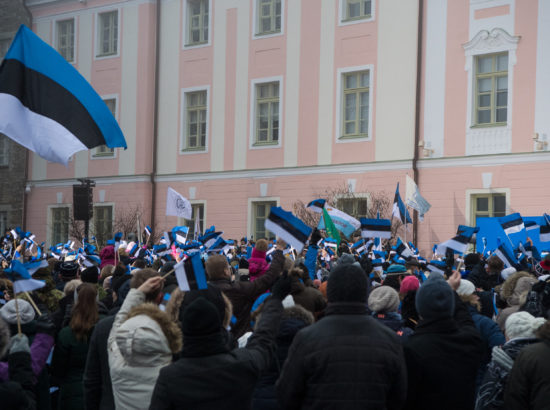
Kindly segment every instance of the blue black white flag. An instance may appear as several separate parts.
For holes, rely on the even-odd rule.
[[[173,228],[172,228],[171,232],[172,240],[176,242],[181,244],[185,244],[187,239],[187,236],[189,231],[189,227],[185,226],[177,226]]]
[[[405,197],[407,206],[418,211],[420,221],[423,221],[425,214],[430,210],[431,206],[420,194],[418,187],[412,178],[407,175],[406,178],[406,195]]]
[[[33,270],[33,273],[41,267],[47,266],[47,262],[45,260],[30,264],[24,264],[16,260],[12,260],[10,268],[4,269],[4,272],[9,279],[13,282],[14,293],[26,292],[30,292],[45,286],[45,282],[44,281],[32,279],[29,269]]]
[[[185,291],[201,289],[207,289],[207,283],[205,271],[201,259],[200,252],[197,251],[190,254],[189,257],[175,265],[174,269],[180,290]]]
[[[543,242],[549,242],[550,240],[550,222],[547,214],[545,213],[543,217],[543,222],[540,226],[540,241]]]
[[[306,204],[306,208],[311,210],[317,213],[322,213],[323,208],[325,207],[326,201],[325,199],[316,199]]]
[[[398,238],[395,248],[396,253],[402,258],[406,260],[409,260],[412,256],[413,258],[413,253],[406,243],[405,243],[400,239],[402,238]]]
[[[524,230],[525,228],[523,220],[519,213],[516,213],[501,217],[498,218],[500,224],[502,228],[507,235],[520,232]]]
[[[360,218],[361,226],[361,236],[364,238],[375,238],[390,239],[392,235],[391,228],[391,221],[388,219],[378,219]]]
[[[500,244],[497,249],[494,250],[493,255],[495,255],[500,259],[501,259],[503,263],[506,268],[512,267],[516,267],[518,264],[518,262],[516,258],[512,252],[504,245],[506,244]]]
[[[47,160],[67,165],[69,158],[77,152],[103,145],[113,148],[118,147],[126,148],[126,142],[119,126],[108,107],[81,74],[55,50],[43,41],[26,26],[21,25],[0,67],[0,131],[15,141]]]
[[[407,210],[405,205],[402,200],[399,193],[399,184],[398,182],[394,198],[392,216],[398,219],[404,224],[412,223],[411,218]]]
[[[272,232],[297,250],[298,254],[301,252],[312,231],[313,230],[290,212],[285,211],[280,207],[272,207],[268,217],[265,221],[265,228]]]
[[[438,273],[442,275],[444,275],[445,274],[446,264],[445,262],[437,260],[431,260],[426,266],[429,271],[433,273]]]
[[[447,249],[451,249],[455,252],[460,254],[464,254],[467,250],[471,237],[473,234],[473,228],[472,230],[459,234],[449,240],[443,242],[438,245],[436,250],[436,254],[442,255],[446,254]]]

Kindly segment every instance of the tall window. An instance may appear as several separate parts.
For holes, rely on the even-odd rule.
[[[199,232],[204,234],[204,204],[192,204],[192,219],[185,222],[189,228],[188,239],[193,239],[195,235],[195,229],[197,222],[198,224]],[[198,218],[198,222],[197,221]]]
[[[51,208],[51,240],[53,246],[59,243],[64,243],[68,241],[69,225],[69,207],[58,207],[54,208]]]
[[[503,125],[507,123],[508,83],[508,53],[500,53],[489,55],[477,56],[475,60],[476,70],[475,115],[475,125]]]
[[[344,0],[344,5],[345,9],[343,15],[345,21],[365,19],[371,17],[372,0]]]
[[[274,82],[270,83],[256,84],[256,97],[255,120],[255,145],[262,145],[277,144],[279,140],[279,82]]]
[[[9,164],[9,140],[5,135],[1,134],[0,135],[0,167],[7,167]]]
[[[115,152],[114,148],[110,148],[105,145],[102,145],[95,148],[93,152],[93,158],[101,157],[106,158],[110,158],[114,157]],[[115,118],[116,118],[116,100],[117,99],[113,98],[103,100]]]
[[[352,216],[357,219],[367,217],[367,198],[341,198],[337,200],[337,208],[347,214]]]
[[[282,12],[281,0],[257,0],[257,13],[258,17],[257,30],[257,35],[263,35],[281,32],[281,10]]]
[[[204,150],[206,146],[207,109],[207,91],[189,92],[185,94],[186,104],[185,150]]]
[[[367,137],[369,124],[369,92],[370,74],[368,70],[366,71],[347,73],[343,75],[343,94],[342,99],[343,103],[342,110],[342,122],[341,137],[346,138]]]
[[[252,202],[252,223],[252,232],[254,236],[254,241],[263,238],[271,239],[275,237],[271,232],[266,230],[264,226],[266,220],[269,215],[272,206],[277,206],[276,201],[267,201],[263,202]]]
[[[96,240],[100,246],[104,246],[108,240],[113,237],[113,207],[110,205],[104,205],[100,206],[94,206],[93,218],[94,220],[94,231]]]
[[[75,26],[74,19],[68,19],[70,20],[58,21],[56,24],[56,29],[57,37],[56,35],[57,51],[69,62],[74,62],[74,38]]]
[[[471,196],[472,223],[476,222],[478,217],[500,217],[506,215],[506,194],[495,194],[479,194]]]
[[[98,46],[98,52],[97,56],[108,56],[117,54],[118,50],[118,10],[98,14],[99,21],[98,26],[99,33]]]
[[[188,34],[187,45],[195,45],[207,43],[209,38],[209,0],[188,0],[187,4],[188,16]]]

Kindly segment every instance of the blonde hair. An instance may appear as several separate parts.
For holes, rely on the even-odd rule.
[[[73,279],[66,283],[64,287],[64,292],[65,296],[67,296],[72,295],[75,291],[82,283],[83,282],[79,279]]]

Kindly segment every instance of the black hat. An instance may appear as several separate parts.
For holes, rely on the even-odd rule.
[[[445,280],[442,275],[433,272],[426,281],[422,285],[417,292],[415,301],[417,312],[422,318],[426,320],[447,318],[451,318],[454,314],[455,302],[455,297],[454,292],[450,286]]]
[[[366,304],[367,300],[368,286],[367,277],[362,268],[361,268],[354,263],[352,264],[338,264],[334,270],[329,275],[327,287],[327,298],[329,303],[340,302],[358,302]]]
[[[67,281],[76,278],[78,270],[78,265],[73,261],[69,261],[71,262],[62,262],[59,266],[59,271],[63,280]]]
[[[203,297],[198,297],[186,307],[183,313],[182,330],[184,337],[197,337],[211,335],[220,332],[222,323],[218,310],[215,305]]]
[[[82,282],[96,284],[98,283],[99,269],[95,266],[91,266],[82,271],[80,275]]]
[[[219,316],[223,319],[225,315],[225,301],[223,298],[222,293],[218,288],[212,287],[208,287],[207,289],[197,290],[191,290],[186,292],[184,298],[180,307],[179,315],[179,319],[183,324],[183,317],[188,306],[198,298],[203,298],[207,300],[215,306],[218,311]]]

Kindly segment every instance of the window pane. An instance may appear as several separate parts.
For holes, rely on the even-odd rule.
[[[504,92],[498,92],[497,95],[497,106],[506,106],[507,104],[507,91],[502,91]]]
[[[491,78],[484,78],[478,80],[478,92],[487,92],[492,90],[492,82]]]
[[[491,98],[490,94],[484,94],[479,96],[479,100],[478,103],[479,107],[490,107],[491,99]]]
[[[494,195],[493,198],[493,210],[495,215],[493,216],[503,216],[505,215],[506,207],[506,199],[505,195]]]
[[[506,53],[505,55],[501,55],[497,56],[497,71],[507,71],[508,67],[508,56]]]
[[[490,110],[478,110],[478,123],[482,124],[485,123],[490,123],[491,121],[491,115]]]
[[[506,122],[507,120],[507,110],[506,108],[496,109],[496,121],[499,122]]]
[[[353,74],[354,75],[347,75],[346,78],[346,84],[345,88],[347,89],[356,88],[357,84],[356,82],[357,76]]]
[[[483,211],[488,211],[488,198],[486,197],[478,197],[476,200],[476,209],[478,212]]]
[[[352,135],[356,134],[355,129],[355,122],[349,122],[345,124],[345,134],[348,135]]]
[[[500,90],[506,90],[508,89],[508,85],[507,82],[508,78],[507,76],[497,77],[497,89]]]
[[[345,97],[346,102],[345,103],[345,120],[355,120],[356,116],[356,98],[355,94],[347,94]]]
[[[487,57],[478,57],[478,63],[477,67],[478,69],[478,73],[487,73],[492,72],[492,65],[493,57],[489,56]]]
[[[358,3],[351,3],[351,1],[348,5],[348,18],[351,18],[360,16],[360,4]]]
[[[368,87],[369,85],[369,73],[368,71],[360,74],[361,80],[361,86],[364,87]]]
[[[371,4],[372,4],[371,0],[366,0],[363,2],[364,6],[364,14],[366,15],[370,15],[371,13]]]

